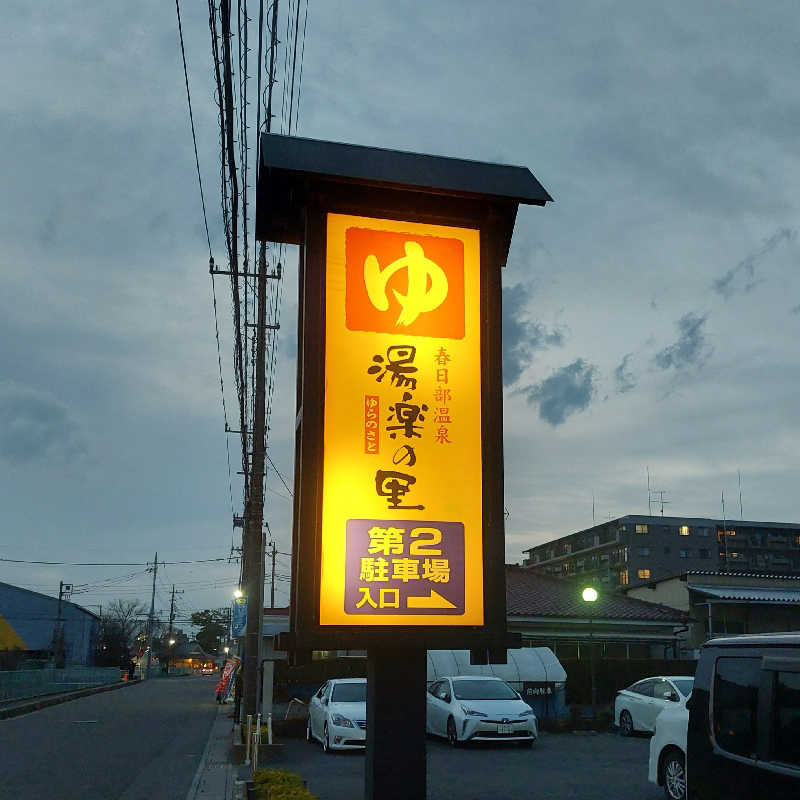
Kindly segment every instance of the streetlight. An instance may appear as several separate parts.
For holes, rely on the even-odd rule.
[[[243,590],[242,592],[241,588],[237,588],[234,592],[233,594],[236,599],[241,599],[244,595]]]
[[[589,645],[590,667],[591,696],[592,716],[593,723],[596,719],[596,683],[594,658],[593,639],[592,616],[593,605],[598,599],[598,591],[592,587],[585,587],[582,592],[582,597],[583,601],[589,604]]]
[[[226,655],[226,656],[228,655],[230,650],[229,646],[224,646],[224,652]]]
[[[169,641],[169,645],[172,646],[174,646],[176,642],[176,640],[174,639],[170,639]]]

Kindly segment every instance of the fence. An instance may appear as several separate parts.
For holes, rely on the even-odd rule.
[[[616,692],[641,679],[659,675],[694,676],[697,662],[689,660],[673,660],[651,659],[633,660],[598,658],[595,663],[595,679],[598,705],[613,704]],[[579,660],[562,659],[561,662],[567,673],[566,691],[568,704],[585,705],[591,703],[591,682],[590,663],[588,658]]]
[[[0,702],[57,693],[62,693],[93,686],[115,683],[121,680],[121,670],[116,667],[101,668],[91,667],[68,667],[61,669],[50,666],[41,669],[0,671]]]

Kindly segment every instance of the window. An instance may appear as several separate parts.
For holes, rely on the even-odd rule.
[[[654,685],[653,690],[653,696],[658,699],[666,699],[665,695],[674,691],[672,686],[665,680],[657,680]]]
[[[650,551],[648,547],[640,547],[639,549],[638,547],[638,552],[639,556],[648,556],[650,555]]]
[[[775,681],[775,697],[772,760],[794,765],[800,765],[800,750],[797,745],[797,735],[800,728],[800,673],[788,672],[778,672]]]
[[[630,691],[646,696],[651,697],[654,695],[654,686],[657,681],[650,679],[640,681],[631,686],[629,690]]]
[[[639,579],[649,579],[650,577],[650,570],[648,569],[639,569],[637,573]]]
[[[648,524],[635,524],[635,532],[638,534],[648,534]]]
[[[756,744],[756,727],[761,658],[749,658],[723,657],[717,659],[713,688],[713,731],[717,744],[726,751],[750,758],[755,758]]]
[[[707,559],[711,556],[710,555],[709,549],[705,548],[700,548],[699,551],[699,557],[702,559]]]
[[[796,535],[794,538],[794,544],[800,546],[800,535]]]
[[[730,552],[729,553],[729,557],[735,559],[740,557],[740,555],[738,552],[732,551]]]
[[[736,536],[736,531],[734,530],[727,529],[724,531],[720,529],[717,532],[717,538],[721,541],[724,535],[731,536]]]
[[[680,558],[684,559],[692,557],[691,556],[691,550],[689,549],[681,549],[679,552]]]
[[[563,553],[566,554],[570,554],[572,549],[572,548],[571,544],[567,543],[566,542],[563,546]]]
[[[664,553],[665,555],[669,555],[671,552],[671,548],[669,545],[665,545],[667,546],[664,546]]]
[[[621,570],[619,573],[619,585],[623,586],[628,585],[629,581],[628,570]]]
[[[696,534],[702,537],[709,537],[711,532],[708,527],[702,527],[694,529]]]
[[[684,536],[689,536],[690,534],[690,530],[688,525],[681,525],[679,528],[679,535]]]

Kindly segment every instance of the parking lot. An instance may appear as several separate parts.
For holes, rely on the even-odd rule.
[[[655,800],[664,796],[662,790],[647,782],[649,738],[641,735],[626,739],[612,733],[542,733],[536,745],[530,749],[491,744],[452,749],[442,740],[428,738],[428,800],[511,800],[533,798],[537,800],[581,798],[585,800]],[[363,795],[364,777],[364,752],[348,752],[325,755],[320,746],[296,740],[287,740],[281,758],[266,766],[286,768],[303,776],[312,792],[322,800],[349,800]]]

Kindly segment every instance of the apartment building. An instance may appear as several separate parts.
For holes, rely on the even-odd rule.
[[[761,572],[775,574],[800,574],[800,524],[793,523],[726,520],[709,518],[626,515],[527,549],[522,564],[542,574],[573,578],[581,576],[612,587],[632,586],[693,570]]]

